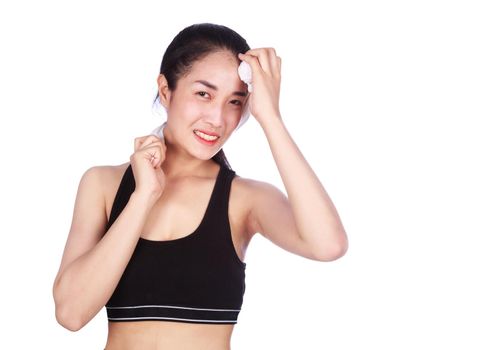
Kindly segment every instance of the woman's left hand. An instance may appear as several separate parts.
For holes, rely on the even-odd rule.
[[[252,72],[252,91],[249,96],[249,108],[251,113],[262,126],[266,125],[271,122],[273,118],[280,118],[279,99],[280,94],[281,72],[281,58],[277,56],[274,48],[259,48],[248,50],[245,54],[239,53],[239,59],[246,62],[250,65]]]

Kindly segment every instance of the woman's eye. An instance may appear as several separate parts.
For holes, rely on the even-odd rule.
[[[204,91],[200,91],[195,94],[197,94],[202,97],[208,96],[208,93]],[[238,106],[242,106],[242,102],[239,100],[232,100],[231,102],[234,104]]]

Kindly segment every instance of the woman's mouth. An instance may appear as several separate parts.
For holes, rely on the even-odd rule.
[[[216,142],[220,137],[221,136],[213,135],[209,135],[202,132],[198,130],[194,130],[194,134],[197,136],[197,140],[198,140],[203,143],[208,145],[212,145],[216,143]]]

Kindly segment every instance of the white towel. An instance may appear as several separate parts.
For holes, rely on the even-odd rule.
[[[164,138],[163,130],[166,125],[166,121],[159,126],[154,129],[151,133],[151,135],[154,135],[159,137],[160,138]]]
[[[240,79],[246,83],[248,87],[248,91],[251,92],[253,91],[252,84],[252,73],[250,65],[246,62],[242,61],[239,66],[238,68],[238,72]]]

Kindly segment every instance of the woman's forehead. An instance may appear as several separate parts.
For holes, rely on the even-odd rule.
[[[232,53],[228,52],[214,52],[194,62],[191,69],[190,73],[200,73],[209,71],[210,72],[218,72],[231,71],[235,70],[237,74],[237,69],[239,64],[238,60]]]
[[[240,79],[238,72],[238,65],[239,63],[233,55],[224,53],[213,53],[198,61],[194,64],[188,74],[183,79],[185,84],[190,85],[202,84],[213,90],[218,90],[235,89],[245,91],[244,84]],[[205,84],[202,82],[207,82],[210,84]]]

